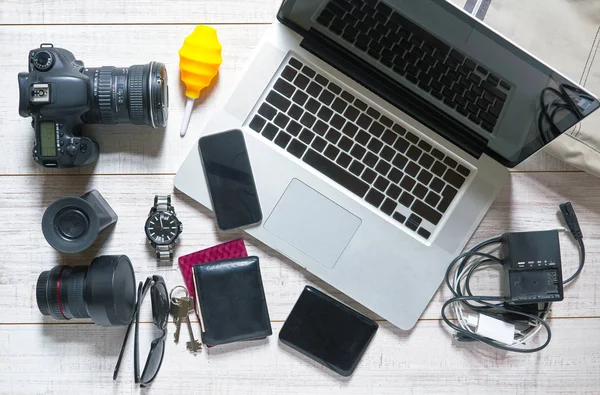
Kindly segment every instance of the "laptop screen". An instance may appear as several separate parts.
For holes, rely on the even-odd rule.
[[[495,33],[478,21],[445,0],[286,0],[280,9],[279,20],[303,34],[311,32],[311,37],[320,38],[354,56],[362,65],[387,77],[425,99],[430,112],[460,122],[470,134],[488,146],[485,152],[507,166],[512,167],[521,162],[597,109],[600,104],[594,96],[537,59]],[[452,140],[452,130],[444,130],[443,122],[433,130]],[[425,125],[432,125],[419,118]]]

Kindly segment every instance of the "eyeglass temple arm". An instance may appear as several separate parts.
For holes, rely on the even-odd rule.
[[[113,373],[113,380],[116,380],[118,376],[119,369],[121,364],[124,353],[125,348],[127,343],[129,334],[132,326],[135,320],[135,312],[133,317],[132,315],[132,319],[127,328],[127,329],[122,345],[118,359]]]
[[[129,334],[134,323],[139,320],[139,314],[138,314],[140,302],[140,298],[142,291],[144,283],[140,282],[138,288],[138,299],[134,308],[131,321],[128,325],[127,329],[122,345],[120,352],[113,374],[113,380],[117,379],[125,348],[128,340]],[[139,364],[137,360],[137,351],[134,360],[134,367],[136,383],[139,382]]]

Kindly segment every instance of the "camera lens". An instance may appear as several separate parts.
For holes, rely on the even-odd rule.
[[[72,318],[90,318],[97,324],[103,326],[121,326],[126,325],[131,321],[135,307],[136,293],[134,272],[129,258],[125,255],[117,256],[101,256],[94,259],[89,266],[57,266],[50,270],[41,273],[36,284],[36,298],[39,310],[44,315],[49,315],[58,320],[68,320]]]
[[[90,79],[91,98],[93,97],[93,109],[84,115],[86,123],[112,124],[121,123],[131,123],[139,125],[146,125],[157,128],[166,126],[168,118],[168,81],[166,68],[164,64],[153,61],[145,65],[134,65],[128,68],[119,68],[111,66],[105,66],[98,68],[87,68],[84,72]]]

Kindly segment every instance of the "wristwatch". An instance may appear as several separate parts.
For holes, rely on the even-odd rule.
[[[174,244],[182,231],[182,223],[177,219],[174,208],[171,204],[171,195],[156,195],[154,199],[154,205],[151,209],[147,220],[145,224],[145,232],[150,244],[156,249],[157,260],[161,262],[172,261],[173,257]]]

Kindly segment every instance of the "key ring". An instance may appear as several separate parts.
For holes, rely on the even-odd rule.
[[[189,294],[187,288],[181,285],[177,285],[179,286],[174,287],[170,292],[169,296],[172,301],[173,297],[173,295],[172,297],[173,292],[179,288],[182,288],[185,292],[185,297],[189,297]]]

